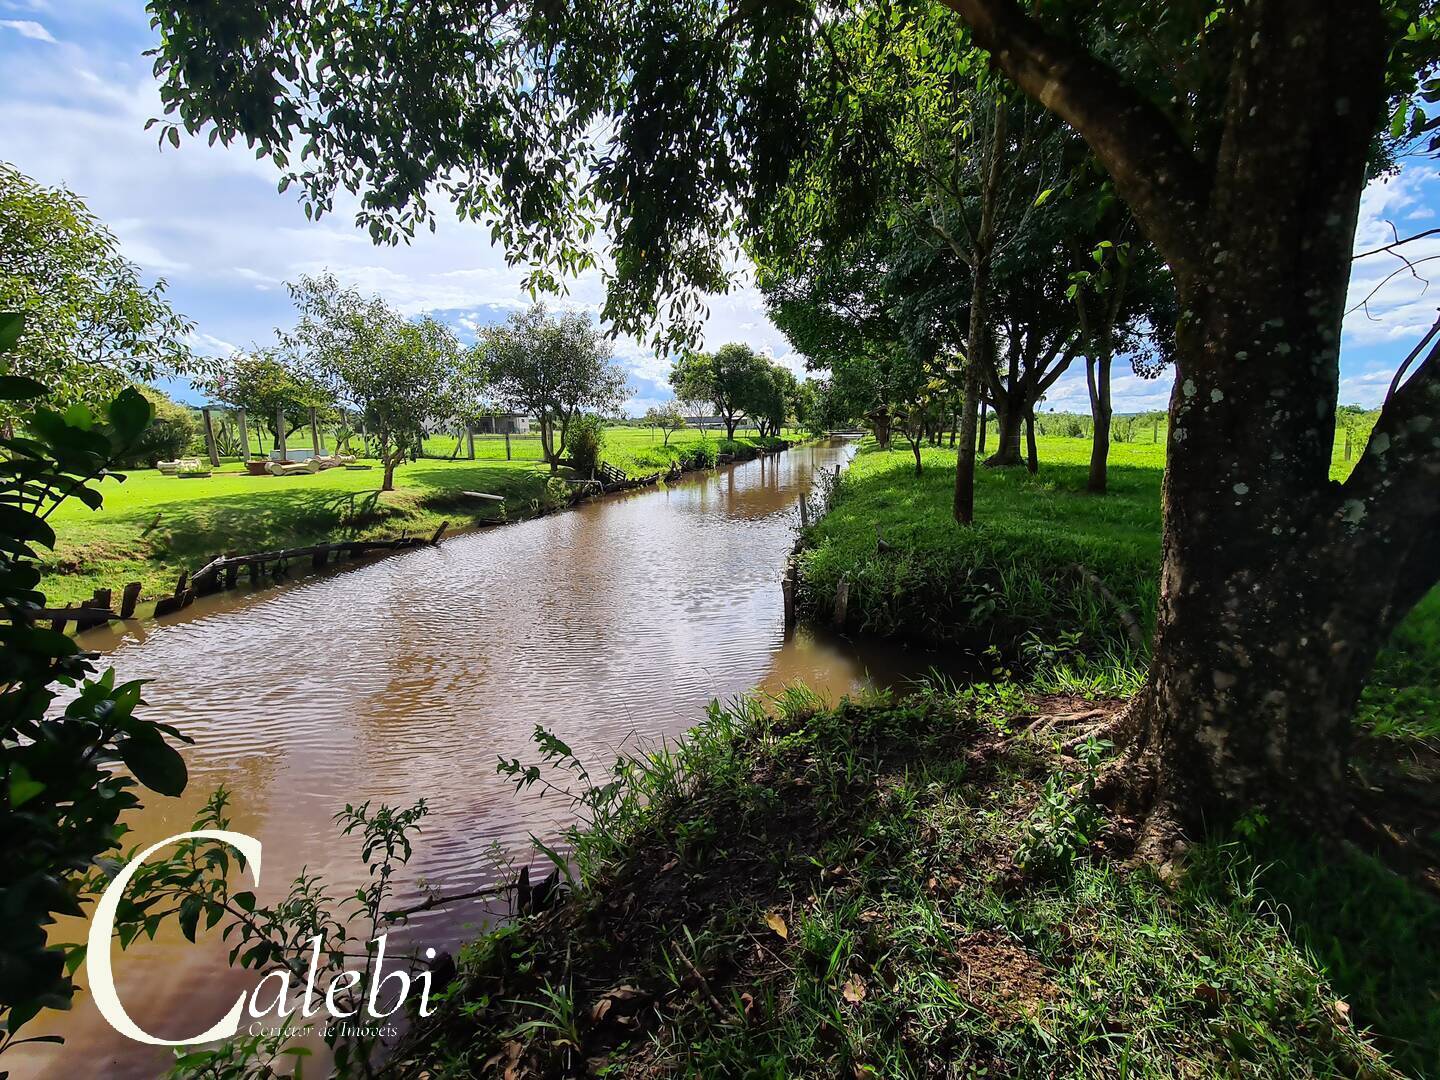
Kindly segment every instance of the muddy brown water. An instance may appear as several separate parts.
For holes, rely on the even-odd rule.
[[[494,769],[498,757],[538,760],[531,736],[537,722],[556,732],[591,766],[605,766],[628,747],[679,735],[702,717],[708,701],[801,680],[834,698],[868,681],[887,685],[924,670],[934,658],[846,641],[807,629],[784,632],[780,577],[795,536],[798,497],[853,454],[853,444],[837,439],[650,489],[591,502],[573,511],[480,532],[277,587],[209,596],[167,621],[87,634],[86,646],[104,651],[121,678],[147,678],[147,713],[189,734],[190,787],[178,800],[149,795],[128,840],[143,845],[187,829],[207,795],[222,783],[233,792],[231,827],[261,839],[264,849],[261,903],[275,900],[303,867],[341,888],[364,880],[355,842],[338,837],[330,819],[347,802],[430,803],[414,857],[402,877],[397,904],[422,898],[427,884],[448,895],[480,887],[496,874],[485,853],[493,845],[524,859],[533,834],[552,839],[572,812],[561,799],[517,794]],[[113,956],[120,999],[140,1027],[162,1038],[191,1036],[215,1022],[256,977],[227,970],[219,941],[189,942],[165,932]],[[171,1051],[132,1043],[110,1028],[83,992],[72,1011],[35,1021],[34,1031],[64,1035],[64,1047],[19,1048],[0,1061],[16,1077],[153,1077],[166,1068]],[[452,949],[490,915],[481,903],[417,915],[407,932],[412,945]]]

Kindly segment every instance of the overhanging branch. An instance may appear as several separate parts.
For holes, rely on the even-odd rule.
[[[1164,114],[1091,54],[1054,35],[1023,13],[1013,0],[941,0],[967,24],[975,40],[1021,90],[1071,125],[1090,145],[1164,257],[1177,272],[1198,262],[1203,250],[1198,230],[1210,186]]]

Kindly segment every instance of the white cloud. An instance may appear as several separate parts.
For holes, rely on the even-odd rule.
[[[41,23],[31,20],[0,20],[0,26],[15,31],[23,37],[33,40],[53,44],[59,43]]]

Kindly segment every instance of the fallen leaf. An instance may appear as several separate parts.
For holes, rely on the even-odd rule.
[[[846,1001],[853,1004],[862,1001],[866,995],[866,986],[862,978],[857,974],[851,976],[842,987],[842,995]]]
[[[1348,1003],[1340,999],[1336,999],[1332,1004],[1332,1010],[1338,1022],[1343,1025],[1348,1026],[1351,1021],[1351,1008]]]
[[[746,1020],[753,1018],[755,1011],[755,1004],[753,995],[745,991],[741,996],[740,1000],[742,1004],[743,1011],[743,1015]]]
[[[777,912],[771,912],[765,916],[765,921],[768,927],[776,934],[783,939],[788,940],[788,928],[785,919]]]
[[[624,1007],[634,1002],[648,999],[649,995],[635,986],[623,985],[611,989],[602,994],[591,1009],[590,1016],[592,1021],[598,1023],[614,1012],[623,1024],[623,1019],[617,1015],[622,1012],[628,1013],[635,1011]]]

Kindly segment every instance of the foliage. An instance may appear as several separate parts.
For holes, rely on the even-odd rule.
[[[199,383],[199,387],[211,400],[247,411],[247,425],[262,425],[273,437],[278,437],[277,422],[282,411],[287,432],[302,428],[309,421],[309,409],[314,406],[327,416],[333,411],[334,401],[333,392],[280,348],[261,348],[248,351],[237,351],[221,362],[219,369],[212,377]]]
[[[453,416],[460,348],[452,331],[431,317],[409,323],[378,297],[364,298],[355,287],[342,289],[333,274],[316,277],[304,276],[290,288],[301,317],[290,337],[339,402],[355,409],[368,434],[377,440],[384,476],[381,490],[393,490],[394,472],[424,430],[425,423]]]
[[[591,476],[599,465],[605,446],[605,428],[601,418],[593,415],[580,415],[572,422],[568,436],[571,462],[580,475]]]
[[[538,421],[545,460],[555,469],[567,450],[571,425],[583,411],[606,413],[618,407],[624,396],[627,376],[613,361],[611,347],[591,320],[573,312],[553,319],[541,303],[525,311],[514,314],[503,324],[485,329],[475,349],[478,370],[482,370],[490,392],[503,407],[533,415]]]
[[[160,390],[144,385],[135,387],[149,402],[153,412],[153,420],[144,433],[134,452],[115,462],[115,467],[123,469],[128,468],[153,467],[159,460],[172,460],[186,454],[200,432],[200,426],[192,409],[177,403]]]
[[[642,421],[644,425],[658,429],[662,432],[664,445],[668,446],[672,435],[686,426],[686,419],[677,401],[671,401],[658,406],[653,406],[647,410]]]
[[[118,241],[77,196],[62,188],[46,188],[0,161],[0,311],[24,311],[26,326],[17,344],[5,353],[0,373],[30,377],[45,385],[48,402],[61,406],[80,401],[97,409],[132,381],[152,380],[161,374],[203,373],[209,362],[194,356],[186,342],[192,324],[173,311],[164,295],[165,283],[143,286],[138,267],[120,255]],[[9,403],[0,403],[0,419],[13,415]]]
[[[783,420],[794,379],[787,371],[783,376],[778,374],[776,365],[743,343],[728,343],[711,354],[692,352],[684,354],[674,362],[670,375],[670,384],[680,400],[709,403],[726,424],[726,437],[732,439],[740,418],[746,415],[764,427],[760,434],[765,435],[772,422],[776,432]]]
[[[0,1011],[5,1019],[0,1051],[17,1043],[21,1030],[43,1008],[67,1008],[76,989],[71,977],[84,955],[81,947],[50,942],[48,928],[59,915],[83,915],[87,875],[117,848],[125,829],[120,817],[138,805],[141,785],[163,795],[179,795],[187,781],[185,762],[171,745],[178,731],[140,717],[141,682],[117,683],[112,669],[95,679],[92,658],[63,633],[37,626],[37,613],[45,607],[37,549],[53,547],[56,536],[47,519],[64,500],[72,497],[95,509],[103,502],[95,483],[107,475],[111,461],[135,453],[152,418],[152,405],[135,389],[122,390],[101,417],[78,401],[61,412],[31,404],[46,392],[41,383],[19,376],[0,377],[0,398],[25,404],[26,436],[0,440],[0,598],[0,800],[0,906],[7,927],[0,951]],[[13,348],[22,331],[22,315],[0,314],[0,352]]]

